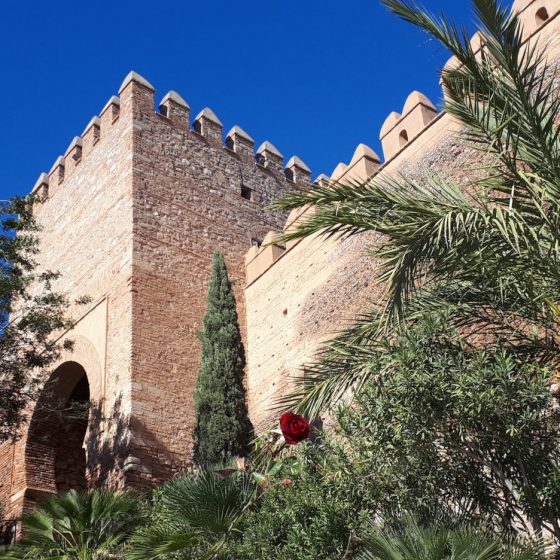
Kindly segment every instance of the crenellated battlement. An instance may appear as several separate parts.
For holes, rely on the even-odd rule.
[[[518,12],[524,29],[524,36],[528,39],[560,14],[560,6],[556,0],[514,0],[512,8]]]
[[[81,135],[73,138],[63,155],[58,156],[48,173],[42,173],[32,192],[36,192],[40,182],[43,200],[47,201],[73,173],[83,160],[89,156],[102,137],[106,135],[118,119],[120,111],[120,99],[113,95],[101,111],[99,116],[94,116],[87,125]]]
[[[426,127],[437,115],[437,110],[431,101],[424,95],[417,91],[413,91],[408,97],[404,105],[401,113],[392,112],[383,124],[380,134],[380,139],[382,144],[384,156],[386,161],[391,159],[421,134]]]
[[[213,110],[208,107],[201,110],[190,124],[190,106],[177,91],[169,91],[156,106],[154,98],[156,90],[148,81],[133,70],[126,76],[119,89],[119,96],[113,95],[98,114],[92,118],[80,136],[74,137],[64,154],[57,158],[48,174],[42,172],[33,192],[40,187],[45,202],[65,183],[75,170],[96,148],[99,142],[109,135],[122,114],[132,118],[134,111],[149,110],[179,131],[193,134],[203,139],[211,146],[236,154],[243,163],[260,168],[289,183],[308,184],[311,179],[311,171],[299,157],[293,156],[284,167],[284,157],[270,141],[263,142],[255,153],[255,142],[251,136],[238,125],[233,126],[224,138],[223,124]]]
[[[324,174],[319,175],[313,183],[317,185],[324,185],[332,182],[345,181],[356,184],[367,179],[379,171],[381,167],[381,162],[379,157],[371,148],[364,144],[359,144],[356,148],[349,164],[339,163],[330,177]],[[279,238],[280,232],[270,231],[266,236],[260,246],[255,245],[250,248],[245,258],[246,272],[246,280],[248,285],[252,283],[269,269],[275,262],[292,249],[299,242],[294,240],[286,243],[274,242]],[[308,206],[303,208],[293,210],[289,215],[283,230],[284,234],[297,228],[298,224],[309,217],[314,210],[313,207]],[[288,163],[287,169],[293,169],[294,173],[305,174],[301,177],[309,183],[310,171],[300,159],[294,156]]]
[[[131,119],[135,110],[150,112],[181,132],[195,135],[203,139],[209,146],[235,154],[244,165],[254,166],[289,184],[311,185],[311,171],[298,156],[291,157],[286,164],[282,153],[269,141],[265,141],[255,150],[255,140],[239,125],[234,125],[224,137],[223,123],[209,106],[201,110],[190,123],[191,107],[177,91],[169,91],[156,106],[154,97],[156,90],[152,84],[135,72],[130,72],[121,84],[118,96],[112,96],[97,116],[93,117],[80,136],[74,138],[64,154],[58,157],[48,174],[42,173],[34,188],[34,192],[41,192],[45,201],[54,194],[115,127],[122,115]],[[385,169],[394,160],[405,161],[410,149],[431,141],[431,137],[427,132],[440,118],[433,102],[419,91],[414,91],[407,98],[400,112],[392,111],[382,125],[379,136],[383,151],[384,161],[370,148],[364,144],[359,145],[348,163],[340,162],[328,178],[324,173],[314,183],[323,184],[330,181],[361,182]],[[527,41],[538,35],[548,41],[558,42],[557,26],[548,25],[560,15],[560,6],[556,0],[516,0],[513,8],[519,11]],[[263,243],[260,247],[250,249],[246,261],[248,283],[259,276],[291,247],[272,243]],[[484,47],[481,35],[476,33],[470,42],[473,52],[483,56]],[[452,57],[446,64],[446,68],[458,65],[458,61]],[[292,215],[284,229],[293,228],[295,223]]]
[[[41,196],[36,207],[42,249],[38,258],[41,269],[61,271],[56,287],[76,298],[86,295],[96,302],[96,310],[90,317],[80,317],[72,336],[82,337],[92,351],[85,359],[79,352],[69,357],[84,366],[99,413],[79,450],[88,483],[138,487],[166,479],[190,466],[194,425],[192,398],[199,368],[200,342],[196,333],[202,328],[213,256],[217,248],[223,254],[236,295],[242,337],[246,335],[243,289],[245,277],[244,256],[249,240],[271,245],[272,261],[283,248],[274,246],[274,236],[265,235],[268,230],[281,229],[286,216],[271,211],[268,206],[285,192],[310,181],[311,171],[299,157],[291,157],[285,167],[283,155],[268,141],[255,152],[255,140],[239,126],[232,126],[225,138],[221,119],[207,107],[192,119],[189,105],[177,91],[167,92],[156,107],[154,86],[134,71],[127,76],[118,91],[72,140],[47,173],[41,174],[33,190]],[[38,461],[46,452],[26,454],[27,442],[19,447],[16,470],[19,478],[5,487],[0,479],[0,501],[13,504],[12,496],[26,498],[29,487],[57,490],[56,442],[52,445],[52,464]],[[114,441],[117,415],[127,427],[126,441],[119,444],[118,456],[112,464],[113,452],[103,444]],[[6,465],[0,452],[0,471]],[[23,508],[20,500],[13,511]]]
[[[407,160],[409,150],[414,146],[416,151],[423,148],[422,144],[432,142],[433,138],[428,132],[444,115],[436,110],[434,103],[419,91],[414,91],[408,96],[400,113],[395,111],[391,112],[382,125],[379,137],[383,148],[384,163],[371,148],[364,144],[358,145],[349,163],[339,162],[329,177],[324,174],[319,175],[313,184],[321,185],[336,182],[360,183],[394,165],[402,165]],[[556,0],[516,0],[513,5],[513,9],[519,12],[523,26],[525,40],[530,41],[538,34],[540,40],[547,41],[560,50],[560,40],[559,25],[548,25],[560,18],[560,3]],[[246,276],[248,285],[264,274],[277,260],[288,254],[297,241],[293,241],[285,245],[264,243],[261,247],[251,247],[246,256]],[[294,229],[300,221],[305,220],[314,209],[310,207],[291,212],[284,228],[284,232]],[[484,48],[482,36],[478,31],[473,36],[470,42],[471,49],[477,56],[483,56]],[[447,61],[444,68],[458,67],[459,63],[455,56]],[[441,126],[453,129],[452,123],[445,122]],[[276,234],[271,232],[267,238],[273,239]]]

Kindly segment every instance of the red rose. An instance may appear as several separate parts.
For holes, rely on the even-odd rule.
[[[280,419],[280,427],[286,442],[291,445],[294,445],[308,438],[310,433],[311,427],[308,421],[303,416],[294,414],[291,412],[285,412]]]

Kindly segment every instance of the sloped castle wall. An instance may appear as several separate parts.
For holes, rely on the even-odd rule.
[[[375,235],[363,234],[346,240],[309,238],[283,246],[279,244],[250,249],[246,256],[247,285],[246,290],[249,411],[257,428],[263,430],[276,423],[275,401],[289,392],[294,378],[302,375],[306,363],[312,361],[323,341],[330,339],[359,314],[382,297],[382,288],[376,284],[379,264],[367,255],[367,249],[379,242]],[[445,114],[438,114],[433,104],[420,92],[413,92],[406,101],[401,112],[390,113],[380,132],[385,161],[382,166],[378,156],[366,146],[360,145],[349,163],[340,163],[329,178],[321,174],[315,183],[327,180],[343,182],[364,180],[379,174],[395,175],[397,171],[416,178],[428,168],[446,174],[460,185],[468,182],[469,175],[474,173],[479,155],[460,141],[458,124]],[[514,8],[520,12],[527,41],[537,41],[546,51],[549,63],[554,67],[560,66],[560,5],[554,0],[525,0],[514,3]],[[290,215],[283,229],[288,232],[313,211],[309,208],[303,212],[295,211]],[[475,52],[483,48],[476,34],[472,41]],[[277,234],[271,231],[266,238],[273,242]],[[452,59],[447,64],[457,63]]]

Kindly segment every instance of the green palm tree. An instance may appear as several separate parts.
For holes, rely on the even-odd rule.
[[[505,541],[493,534],[472,528],[452,528],[446,525],[435,524],[424,526],[412,517],[404,516],[401,520],[398,529],[373,525],[364,540],[363,548],[357,556],[358,560],[543,560],[545,557],[543,544],[539,541]]]
[[[224,477],[209,469],[205,469],[196,474],[175,479],[164,485],[156,496],[153,516],[149,526],[138,531],[131,540],[131,550],[128,556],[131,560],[153,560],[172,557],[176,555],[192,558],[196,550],[204,549],[207,558],[214,558],[225,543],[225,539],[230,532],[235,529],[242,515],[252,502],[256,494],[256,486],[247,474],[237,473]]]
[[[289,194],[275,204],[276,209],[288,210],[312,204],[318,210],[295,230],[283,236],[288,240],[320,233],[326,236],[353,236],[369,231],[381,234],[383,240],[373,253],[381,262],[380,282],[386,286],[386,299],[326,347],[299,382],[298,389],[279,404],[284,407],[296,406],[311,417],[338,400],[351,386],[358,389],[375,368],[370,367],[383,340],[430,311],[444,310],[461,332],[484,332],[490,342],[512,346],[543,366],[559,367],[560,279],[560,155],[560,98],[552,69],[548,67],[539,43],[526,44],[519,18],[495,0],[471,0],[485,52],[483,57],[473,51],[466,31],[442,17],[434,17],[413,3],[402,0],[381,0],[392,11],[430,34],[448,49],[461,64],[443,70],[442,81],[446,96],[445,111],[463,125],[462,139],[481,153],[484,164],[473,171],[470,184],[466,188],[435,172],[416,178],[404,177],[393,179],[381,174],[361,184],[331,184]]]
[[[65,494],[57,495],[41,503],[36,511],[24,517],[23,524],[24,541],[20,544],[7,549],[4,553],[0,553],[0,558],[25,558],[45,560],[95,560],[114,557],[119,552],[142,518],[137,497],[130,493],[117,494],[107,491],[95,491],[88,493],[79,493],[72,490]]]

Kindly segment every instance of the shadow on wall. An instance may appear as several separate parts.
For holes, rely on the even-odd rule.
[[[0,520],[0,546],[5,546],[13,544],[15,542],[17,533],[17,520]]]
[[[116,489],[142,489],[151,487],[185,470],[189,465],[180,457],[176,457],[169,453],[164,442],[147,429],[144,423],[139,419],[123,414],[122,398],[118,397],[109,412],[104,415],[102,404],[97,402],[91,404],[89,414],[89,433],[86,440],[88,488],[105,487]]]
[[[103,411],[103,406],[101,402],[91,402],[89,412],[89,432],[84,446],[86,450],[87,460],[87,475],[89,488],[104,487],[119,488],[124,485],[123,467],[129,447],[130,436],[129,419],[122,412],[122,399],[120,395],[115,401],[109,414],[104,416]]]

